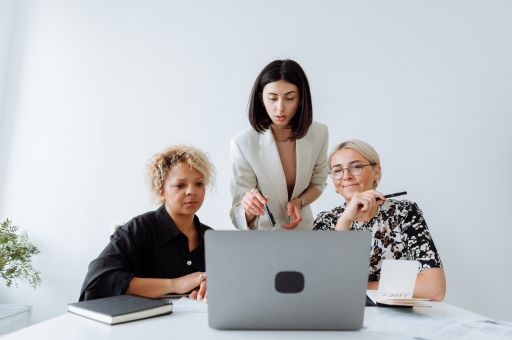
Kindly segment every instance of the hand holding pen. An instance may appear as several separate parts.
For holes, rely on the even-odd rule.
[[[262,194],[257,188],[254,188],[249,191],[245,193],[242,199],[241,204],[246,214],[247,224],[251,224],[257,216],[261,216],[265,214],[269,217],[272,216],[271,223],[275,226],[275,221],[273,220],[273,216],[266,213],[271,211],[268,210],[268,205],[265,209],[268,199],[268,197]]]
[[[397,193],[385,195],[375,190],[369,190],[358,193],[354,193],[349,201],[348,201],[342,214],[338,219],[336,226],[336,230],[348,230],[353,221],[357,221],[362,222],[367,221],[374,217],[378,210],[378,206],[384,202],[388,198],[407,194],[406,191]]]
[[[268,197],[264,196],[260,192],[257,188],[253,188],[244,194],[241,204],[244,210],[249,213],[253,215],[259,216],[265,214],[264,205],[268,202]]]

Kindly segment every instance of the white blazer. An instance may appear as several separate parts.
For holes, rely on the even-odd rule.
[[[288,191],[284,172],[274,137],[270,129],[261,134],[250,128],[233,137],[230,142],[230,153],[232,169],[232,177],[230,183],[232,199],[232,206],[230,214],[233,223],[236,228],[243,230],[249,229],[241,203],[244,193],[257,186],[263,194],[269,197],[268,206],[276,222],[276,226],[272,228],[271,223],[265,215],[258,216],[252,224],[250,229],[280,229],[282,224],[290,223],[287,213]],[[294,189],[291,198],[297,197],[311,185],[316,186],[321,192],[325,188],[328,171],[327,157],[328,137],[328,131],[325,125],[314,121],[305,136],[296,141],[296,176]],[[302,220],[296,229],[312,230],[313,226],[313,218],[311,208],[307,206],[301,210]]]

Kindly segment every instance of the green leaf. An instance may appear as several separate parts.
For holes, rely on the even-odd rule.
[[[14,225],[11,220],[7,219],[0,223],[0,277],[5,280],[7,287],[10,287],[18,279],[23,279],[28,281],[30,285],[34,288],[38,287],[42,281],[39,271],[33,268],[31,263],[33,255],[39,253],[38,248],[29,241],[28,236],[26,232],[19,232],[18,226]]]

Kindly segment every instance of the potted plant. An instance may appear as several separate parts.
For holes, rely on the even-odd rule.
[[[38,287],[41,283],[40,272],[33,268],[31,262],[33,255],[39,253],[39,249],[28,240],[27,232],[19,232],[18,226],[14,225],[11,220],[7,219],[0,224],[0,277],[4,280],[8,288],[19,279],[26,279],[30,285],[34,288]]]
[[[0,277],[5,280],[6,286],[9,287],[14,283],[17,287],[17,280],[22,279],[26,279],[30,285],[34,288],[38,287],[41,283],[40,272],[33,268],[31,262],[33,254],[34,255],[40,252],[29,240],[26,232],[19,232],[19,228],[13,224],[11,220],[7,219],[0,223]],[[0,317],[2,321],[0,325],[0,336],[26,326],[30,323],[31,309],[31,305],[9,304],[0,304]]]

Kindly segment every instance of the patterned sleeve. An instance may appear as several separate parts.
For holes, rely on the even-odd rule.
[[[325,211],[320,213],[319,213],[317,217],[314,222],[314,226],[313,230],[334,230],[336,224],[335,217],[333,213],[329,211]]]
[[[404,243],[407,247],[407,259],[416,260],[420,263],[420,271],[431,268],[437,268],[442,267],[442,263],[425,220],[422,212],[416,203],[410,202],[406,208],[407,214],[404,219],[403,228],[403,233]]]

